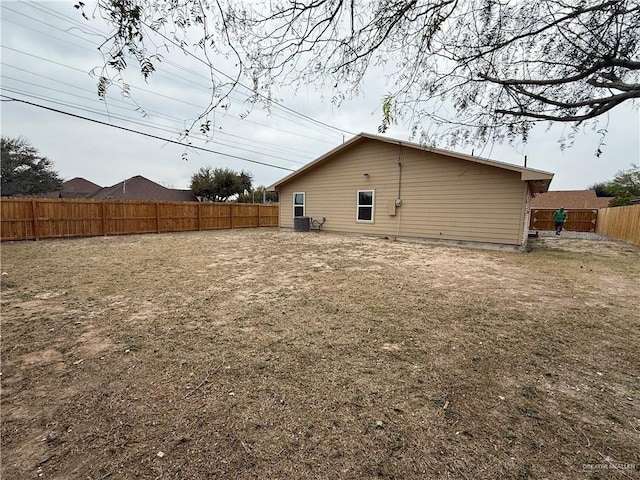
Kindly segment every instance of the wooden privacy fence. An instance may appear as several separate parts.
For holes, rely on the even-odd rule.
[[[597,233],[632,243],[636,245],[640,245],[640,205],[627,206],[599,209],[598,214],[598,221],[596,231]]]
[[[595,232],[598,219],[598,209],[567,209],[567,218],[564,227],[566,231],[587,232]],[[529,230],[555,230],[554,219],[555,209],[531,209]]]
[[[34,240],[48,238],[64,238],[73,237],[190,231],[258,227],[278,227],[278,205],[226,203],[172,202],[41,198],[27,198],[5,197],[0,200],[1,214],[0,240]]]

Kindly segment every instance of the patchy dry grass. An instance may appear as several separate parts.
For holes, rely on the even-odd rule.
[[[638,478],[640,431],[640,319],[638,313],[640,282],[640,249],[622,243],[541,238],[532,253],[519,254],[400,243],[331,234],[302,234],[263,230],[225,231],[2,244],[2,351],[2,477],[7,479],[204,478],[449,478],[453,479]]]

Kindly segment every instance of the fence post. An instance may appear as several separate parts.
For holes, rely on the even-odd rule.
[[[61,229],[67,225],[63,236],[93,236],[137,233],[137,228],[119,228],[123,222],[140,222],[144,227],[144,232],[151,232],[148,222],[154,219],[149,210],[149,205],[156,204],[155,229],[158,233],[173,231],[179,223],[183,228],[186,213],[172,213],[168,210],[167,217],[162,217],[165,203],[153,201],[128,202],[132,208],[122,210],[122,206],[126,202],[114,200],[76,200],[71,199],[49,200],[33,198],[5,199],[3,196],[3,202],[17,202],[20,208],[11,209],[6,219],[3,212],[2,224],[13,225],[18,222],[20,226],[20,240],[37,240],[60,236]],[[256,220],[259,227],[273,225],[273,218],[278,218],[278,206],[258,204],[251,206],[229,202],[205,203],[198,202],[196,217],[189,206],[189,227],[196,230],[253,227]],[[0,227],[0,238],[13,240],[14,229]],[[59,212],[50,213],[49,203],[68,207]],[[229,227],[225,227],[222,220],[225,216],[230,220]],[[602,211],[601,216],[600,225],[606,218],[606,211]],[[143,217],[138,216],[140,209],[146,211]],[[229,212],[225,214],[223,208],[228,208]],[[192,222],[195,218],[197,227]],[[258,213],[253,209],[258,207]]]
[[[102,232],[104,236],[107,236],[106,221],[106,208],[105,203],[103,200],[101,203],[101,216]]]
[[[156,223],[156,230],[159,235],[160,232],[160,217],[159,206],[158,202],[155,202]]]
[[[38,240],[39,239],[38,230],[37,213],[37,209],[36,200],[32,200],[32,210],[33,226],[34,240]]]

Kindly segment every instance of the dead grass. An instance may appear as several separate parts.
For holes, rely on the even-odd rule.
[[[640,287],[640,249],[622,243],[541,238],[531,254],[480,251],[324,234],[301,234],[264,230],[224,231],[2,244],[2,327],[2,477],[7,479],[204,478],[449,478],[453,479],[638,478],[640,431],[640,382],[638,294]]]

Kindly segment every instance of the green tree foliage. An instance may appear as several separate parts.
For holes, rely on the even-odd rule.
[[[264,199],[268,203],[278,202],[278,193],[276,192],[266,191],[266,186],[260,185],[254,189],[245,193],[239,194],[236,200],[239,203],[262,203]]]
[[[588,188],[595,189],[598,196],[614,197],[609,203],[609,207],[629,205],[633,199],[640,198],[640,164],[632,164],[631,168],[617,172],[611,181],[599,183]]]
[[[52,161],[39,155],[38,151],[27,142],[23,137],[16,138],[1,137],[1,196],[20,195],[32,195],[61,189],[62,180],[58,173],[54,171]]]
[[[367,72],[383,66],[389,92],[380,92],[382,115],[381,132],[397,119],[407,118],[425,143],[463,144],[508,139],[526,140],[534,123],[552,121],[573,124],[574,130],[561,145],[569,146],[577,129],[592,120],[595,129],[598,117],[625,102],[640,98],[640,3],[636,0],[308,0],[277,2],[256,2],[252,0],[218,0],[214,2],[162,0],[103,0],[98,6],[114,30],[101,47],[106,59],[104,79],[119,79],[127,64],[122,56],[134,55],[145,79],[159,62],[157,45],[148,37],[151,29],[166,39],[166,48],[182,48],[196,44],[207,60],[213,52],[232,56],[238,69],[233,76],[223,81],[214,80],[212,101],[199,120],[207,127],[215,107],[224,107],[228,94],[244,76],[257,94],[253,100],[274,98],[272,89],[284,86],[321,85],[331,89],[335,104],[358,93]],[[212,78],[219,78],[212,66]]]
[[[599,182],[601,183],[594,184],[588,187],[588,189],[593,190],[595,190],[597,198],[598,197],[611,197],[615,196],[614,193],[610,191],[609,187],[607,182]]]
[[[209,201],[218,202],[223,202],[227,201],[232,197],[251,190],[252,178],[250,173],[243,171],[239,173],[227,168],[224,169],[220,168],[203,167],[191,176],[190,188],[196,196]]]

